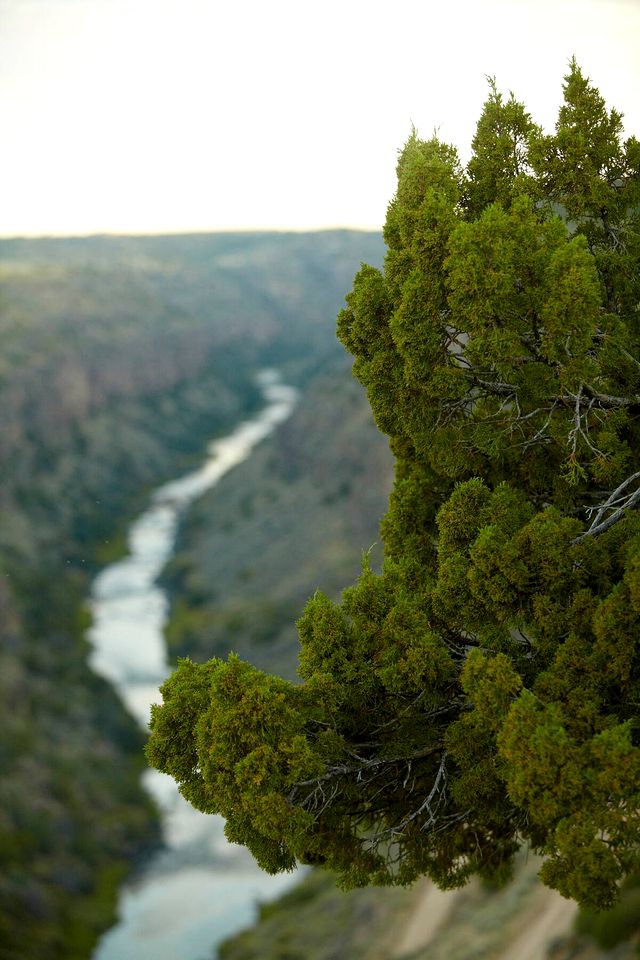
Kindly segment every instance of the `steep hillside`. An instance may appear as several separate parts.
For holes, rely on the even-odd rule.
[[[536,876],[540,861],[532,856],[520,860],[513,881],[498,890],[475,880],[459,890],[442,892],[426,879],[408,889],[388,888],[367,888],[346,893],[337,889],[329,876],[316,870],[306,875],[298,886],[274,903],[262,905],[256,925],[229,940],[219,949],[219,960],[332,960],[344,957],[353,960],[636,960],[640,951],[640,917],[637,894],[626,893],[618,907],[590,919],[579,913],[576,905],[539,883]]]
[[[358,575],[363,551],[372,550],[372,563],[381,560],[378,525],[385,511],[392,480],[392,461],[386,439],[376,430],[363,391],[353,379],[347,361],[340,357],[309,383],[294,414],[262,448],[197,503],[182,532],[180,549],[165,575],[173,595],[172,615],[167,634],[170,653],[202,660],[233,650],[258,665],[289,676],[295,675],[297,651],[296,622],[308,597],[318,588],[333,597]]]
[[[324,234],[213,235],[159,238],[91,238],[83,240],[0,241],[0,403],[0,463],[5,465],[1,506],[7,514],[39,512],[41,527],[53,516],[58,541],[61,527],[71,528],[74,543],[89,539],[96,526],[111,529],[112,517],[141,485],[176,470],[176,459],[199,448],[203,436],[232,421],[254,397],[248,374],[259,364],[288,359],[302,368],[312,368],[322,357],[335,352],[334,317],[360,258],[379,259],[381,244],[378,235],[337,232]],[[3,552],[25,554],[27,541],[15,515],[0,542]],[[104,480],[114,466],[120,482],[106,503],[102,498]],[[169,453],[164,464],[153,440]]]
[[[124,522],[138,511],[149,487],[185,469],[212,436],[243,416],[258,402],[252,371],[278,356],[300,375],[333,351],[333,319],[360,259],[379,259],[380,237],[339,232],[326,234],[0,241],[0,516],[0,755],[4,770],[0,786],[0,957],[4,960],[78,960],[87,956],[98,933],[112,920],[117,883],[157,837],[157,824],[139,784],[141,735],[109,687],[87,670],[84,601],[93,571],[123,549]]]

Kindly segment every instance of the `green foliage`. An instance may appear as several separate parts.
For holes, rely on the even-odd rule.
[[[379,428],[389,435],[397,463],[395,486],[382,528],[387,558],[379,576],[367,567],[337,605],[317,592],[299,621],[301,685],[285,684],[232,658],[227,665],[182,666],[166,685],[166,702],[155,714],[149,756],[164,770],[188,770],[198,778],[198,803],[228,816],[230,837],[249,846],[268,870],[287,868],[297,861],[322,863],[339,873],[343,885],[404,884],[425,873],[445,888],[461,884],[472,873],[499,880],[507,877],[515,851],[525,842],[544,855],[542,879],[565,895],[597,909],[614,903],[622,879],[640,867],[640,791],[638,610],[640,463],[638,304],[640,300],[640,151],[635,139],[622,144],[620,121],[572,61],[555,134],[544,136],[513,97],[504,102],[493,83],[473,144],[473,157],[464,171],[453,148],[412,134],[398,161],[398,190],[388,209],[385,271],[363,265],[338,320],[338,335],[352,355]]]
[[[606,950],[611,950],[619,944],[634,935],[640,934],[640,879],[637,875],[629,878],[623,886],[621,892],[620,901],[608,910],[598,912],[586,910],[581,910],[576,921],[576,929],[578,933],[587,935],[596,940],[599,945]]]

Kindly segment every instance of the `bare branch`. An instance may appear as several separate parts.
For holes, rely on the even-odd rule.
[[[581,534],[572,541],[573,546],[583,541],[588,537],[597,537],[604,533],[623,518],[626,512],[640,503],[640,485],[632,493],[624,494],[629,485],[640,479],[640,471],[636,473],[626,479],[613,491],[604,503],[588,510],[589,515],[595,511],[595,516],[588,530]],[[610,510],[614,511],[605,518],[605,514]]]
[[[363,761],[357,764],[340,764],[329,767],[325,773],[305,781],[300,781],[294,784],[290,797],[292,798],[300,787],[316,785],[338,777],[354,775],[359,779],[365,771],[373,770],[400,763],[408,763],[414,760],[424,758],[438,752],[443,749],[443,742],[440,741],[407,756],[383,757],[378,757]]]
[[[374,839],[378,842],[393,836],[398,836],[403,833],[407,826],[416,820],[426,811],[428,815],[427,819],[420,825],[420,830],[424,830],[436,823],[439,809],[446,801],[445,794],[447,778],[446,773],[446,752],[443,752],[437,774],[430,792],[417,809],[407,815],[397,824],[377,834]]]
[[[474,382],[479,386],[480,386],[495,394],[502,395],[515,395],[518,391],[518,387],[514,385],[502,382],[492,382],[478,379]]]
[[[599,407],[605,409],[617,409],[640,405],[640,396],[636,395],[625,397],[621,397],[604,394],[597,391],[590,385],[584,383],[584,389],[586,393],[594,399]]]

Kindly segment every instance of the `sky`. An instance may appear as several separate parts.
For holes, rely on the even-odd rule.
[[[501,91],[513,91],[543,127],[553,129],[569,60],[573,54],[608,102],[624,113],[626,134],[640,136],[640,0],[333,0],[313,4],[297,0],[0,0],[0,235],[82,235],[94,233],[166,233],[242,229],[315,229],[340,226],[379,230],[394,190],[397,153],[415,125],[420,135],[456,144],[464,161],[487,91],[486,76],[494,76]]]

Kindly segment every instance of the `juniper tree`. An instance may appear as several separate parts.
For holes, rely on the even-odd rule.
[[[640,143],[622,139],[621,120],[572,61],[555,132],[545,135],[514,96],[504,99],[492,82],[465,170],[453,147],[412,134],[399,156],[397,192],[387,211],[385,271],[362,265],[338,322],[339,337],[355,358],[354,369],[396,457],[395,483],[382,529],[386,558],[380,575],[364,562],[362,575],[337,604],[316,592],[299,620],[301,683],[292,685],[233,657],[199,666],[185,660],[163,687],[164,705],[153,709],[150,762],[175,777],[184,796],[201,810],[225,815],[229,840],[247,845],[263,868],[274,873],[300,862],[325,864],[347,885],[408,883],[424,873],[446,888],[461,884],[472,874],[505,878],[517,848],[526,843],[544,855],[543,882],[586,905],[605,906],[614,901],[621,878],[640,866],[639,626],[640,602],[640,482]]]

